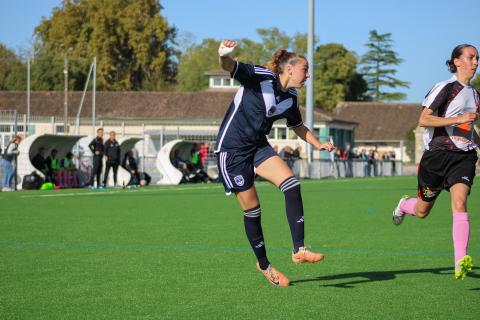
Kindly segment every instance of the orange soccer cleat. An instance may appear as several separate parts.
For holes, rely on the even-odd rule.
[[[266,270],[262,270],[260,267],[258,262],[257,261],[256,267],[267,279],[271,283],[276,286],[289,286],[289,280],[287,277],[277,270],[271,265],[270,264]]]
[[[315,263],[323,260],[324,259],[324,255],[320,253],[316,253],[311,251],[306,247],[300,247],[297,253],[292,253],[292,261],[296,264],[309,262],[310,263]]]

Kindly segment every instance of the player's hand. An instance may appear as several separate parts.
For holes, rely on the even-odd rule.
[[[334,145],[330,142],[324,142],[326,143],[322,143],[319,148],[321,150],[325,150],[330,152],[331,151],[335,150],[335,149]]]
[[[459,125],[460,124],[465,123],[469,123],[473,121],[477,121],[478,117],[478,114],[474,112],[466,112],[457,117]]]
[[[236,42],[235,42],[231,40],[225,39],[221,41],[218,51],[219,56],[222,57],[230,54],[234,49],[237,45]]]
[[[95,151],[95,155],[99,155],[101,153],[99,151]]]

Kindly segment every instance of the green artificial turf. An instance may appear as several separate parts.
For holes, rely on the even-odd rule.
[[[306,226],[306,244],[326,254],[325,262],[314,265],[295,265],[290,261],[291,240],[285,213],[282,193],[267,183],[257,184],[263,212],[262,218],[267,248],[271,263],[291,279],[292,286],[286,288],[272,287],[255,268],[255,259],[244,234],[242,213],[234,197],[226,197],[220,184],[97,191],[86,190],[34,191],[0,194],[0,319],[318,319],[480,319],[480,269],[476,268],[465,281],[454,280],[449,193],[442,193],[431,216],[425,220],[408,217],[399,228],[391,224],[391,211],[403,194],[416,194],[416,179],[412,177],[391,178],[302,181]],[[480,265],[480,190],[476,185],[469,200],[471,231],[469,251],[476,265]]]

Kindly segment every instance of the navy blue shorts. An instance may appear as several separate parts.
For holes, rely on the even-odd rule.
[[[260,147],[251,152],[239,152],[221,151],[216,153],[219,176],[223,184],[227,194],[239,192],[248,190],[253,186],[255,177],[255,168],[272,156],[278,155],[272,147],[268,144]]]

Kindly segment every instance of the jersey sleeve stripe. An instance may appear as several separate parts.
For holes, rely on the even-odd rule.
[[[232,78],[234,78],[236,74],[238,69],[239,63],[238,61],[235,61],[235,66],[234,71],[231,75]]]
[[[293,128],[298,127],[302,125],[303,125],[303,121],[301,121],[301,122],[295,125],[291,126],[289,126],[287,125],[288,128]]]
[[[275,73],[268,69],[261,67],[259,67],[255,66],[254,69],[255,73],[269,74],[274,75]]]

